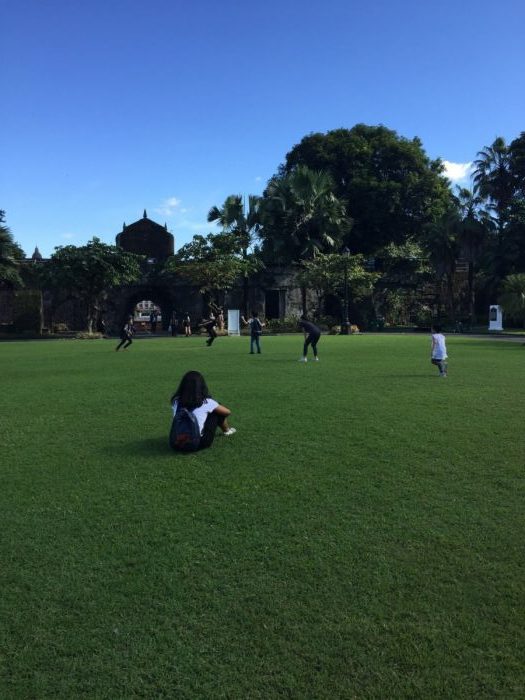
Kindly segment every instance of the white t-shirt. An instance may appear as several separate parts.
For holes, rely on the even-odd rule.
[[[447,353],[445,340],[445,336],[440,333],[433,333],[432,336],[432,353],[431,355],[432,359],[440,360],[447,359]]]
[[[202,435],[206,419],[209,413],[213,412],[220,404],[211,398],[208,398],[204,400],[203,404],[192,411],[197,419],[199,426],[201,435]],[[172,403],[173,413],[175,415],[177,409],[178,403],[177,399]]]

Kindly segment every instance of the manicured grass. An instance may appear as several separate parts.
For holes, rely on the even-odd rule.
[[[263,337],[263,355],[248,355],[248,338],[219,338],[210,350],[201,338],[137,340],[127,353],[114,353],[115,340],[2,343],[0,533],[0,698],[525,698],[524,565],[524,347],[517,343],[449,337],[450,377],[441,380],[430,363],[427,336],[322,337],[319,363],[300,364],[301,337]],[[236,436],[217,439],[211,450],[183,457],[166,448],[170,416],[168,401],[182,374],[189,369],[202,370],[215,397],[232,408]]]

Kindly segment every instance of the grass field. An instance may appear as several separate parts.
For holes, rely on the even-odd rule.
[[[201,338],[136,340],[128,353],[114,353],[115,340],[1,343],[0,636],[0,698],[203,698],[525,698],[524,347],[519,343],[449,337],[449,377],[441,380],[430,363],[428,336],[362,336],[321,338],[319,363],[300,364],[301,337],[263,337],[263,355],[248,355],[248,338],[219,338],[210,350]],[[182,374],[191,368],[202,371],[215,398],[232,408],[236,436],[218,437],[212,449],[192,455],[176,455],[168,450],[169,398]]]

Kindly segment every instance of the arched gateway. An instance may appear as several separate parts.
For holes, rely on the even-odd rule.
[[[113,289],[100,312],[109,333],[117,333],[125,319],[133,314],[138,303],[145,300],[152,302],[160,311],[162,319],[162,329],[167,330],[175,312],[179,320],[184,313],[189,313],[193,323],[198,323],[201,318],[208,313],[198,287],[186,279],[177,278],[177,274],[166,276],[160,274],[163,265],[174,253],[174,238],[167,228],[149,219],[145,210],[143,217],[130,225],[125,224],[116,237],[116,244],[125,251],[145,256],[142,278],[133,284]],[[269,319],[300,314],[302,306],[301,291],[296,282],[294,270],[286,267],[269,266],[250,277],[246,290],[242,280],[224,294],[223,303],[225,308],[242,310],[245,291],[247,291],[248,309],[256,309]],[[52,331],[58,327],[76,331],[84,330],[86,314],[79,301],[71,296],[67,290],[48,290],[41,293],[34,289],[32,293],[39,295],[42,321],[40,325]],[[0,326],[16,326],[16,291],[0,290]],[[36,251],[32,258],[25,260],[27,266],[48,264]]]
[[[106,321],[113,328],[121,323],[123,319],[133,314],[138,303],[144,300],[148,300],[152,302],[160,309],[163,329],[167,330],[174,312],[181,312],[180,306],[177,308],[176,299],[177,295],[173,284],[157,279],[152,284],[147,267],[163,263],[174,254],[174,236],[168,232],[166,224],[162,226],[148,218],[145,209],[143,218],[129,225],[123,224],[123,229],[116,237],[116,245],[120,247],[127,252],[145,256],[147,268],[142,279],[132,285],[123,286],[119,290],[115,290],[105,309]]]

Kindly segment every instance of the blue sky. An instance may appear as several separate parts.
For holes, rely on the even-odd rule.
[[[525,4],[520,0],[442,0],[438,3],[410,0],[356,2],[352,0],[236,2],[232,0],[91,0],[87,3],[58,0],[0,0],[0,72],[2,89],[0,203],[15,238],[30,256],[36,244],[46,257],[59,245],[82,245],[94,235],[111,244],[122,227],[140,218],[145,207],[150,218],[168,225],[179,247],[196,234],[215,230],[206,220],[207,211],[231,194],[259,194],[293,145],[308,133],[365,123],[386,125],[408,139],[419,135],[428,154],[460,165],[471,162],[479,150],[500,135],[510,141],[525,129]]]

